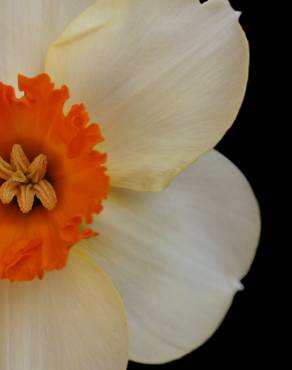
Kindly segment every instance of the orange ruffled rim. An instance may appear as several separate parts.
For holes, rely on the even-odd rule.
[[[16,97],[14,89],[10,86],[0,83],[0,154],[2,158],[8,161],[13,144],[21,144],[26,155],[31,160],[41,153],[46,154],[48,161],[48,178],[54,187],[58,200],[56,208],[50,211],[38,204],[27,214],[23,214],[19,209],[16,202],[6,205],[0,204],[0,278],[15,281],[23,281],[30,280],[36,277],[42,278],[47,271],[64,268],[71,247],[81,239],[96,236],[95,232],[88,228],[80,227],[84,223],[90,224],[94,213],[100,213],[102,209],[102,201],[107,198],[109,187],[109,178],[106,174],[106,155],[94,150],[95,146],[103,140],[99,126],[95,124],[89,124],[89,118],[85,108],[82,104],[72,106],[68,114],[64,116],[63,107],[69,96],[68,88],[64,86],[57,90],[47,74],[42,74],[34,78],[19,76],[18,80],[19,90],[25,94],[20,98]]]

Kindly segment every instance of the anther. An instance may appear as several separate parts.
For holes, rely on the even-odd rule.
[[[20,190],[17,195],[17,199],[20,210],[24,213],[28,213],[32,209],[34,200],[35,192],[32,185],[30,184],[26,185],[20,185]]]
[[[14,144],[12,148],[11,155],[11,165],[14,170],[19,170],[25,173],[27,172],[28,168],[28,167],[30,163],[23,150],[20,144]]]
[[[40,180],[42,180],[46,173],[47,169],[47,159],[45,155],[43,154],[39,154],[33,161],[29,166],[28,169],[28,176],[27,176],[31,181],[32,182],[37,184]]]
[[[54,209],[57,203],[57,199],[56,194],[53,187],[48,181],[43,179],[38,184],[34,185],[34,187],[33,188],[37,197],[41,202],[43,206],[49,210],[50,210]]]

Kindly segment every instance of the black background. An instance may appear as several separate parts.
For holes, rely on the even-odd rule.
[[[268,96],[270,80],[267,76],[265,67],[268,62],[269,55],[264,56],[264,50],[267,39],[263,23],[265,18],[264,7],[256,8],[262,1],[250,0],[230,0],[236,10],[243,11],[240,20],[249,40],[251,56],[250,74],[247,92],[243,105],[234,125],[216,148],[227,157],[243,171],[252,186],[260,204],[262,219],[262,235],[256,258],[249,273],[243,280],[245,290],[236,295],[233,304],[220,328],[205,344],[192,353],[177,361],[163,365],[143,365],[130,362],[128,370],[141,370],[208,369],[214,366],[235,369],[245,366],[250,369],[257,363],[263,366],[272,365],[275,350],[274,325],[272,306],[276,287],[273,272],[273,266],[277,263],[272,253],[273,244],[271,234],[274,227],[274,219],[271,211],[273,207],[271,169],[275,170],[272,155],[273,149],[270,144],[274,135],[268,123],[272,119]],[[274,369],[282,369],[279,363]]]

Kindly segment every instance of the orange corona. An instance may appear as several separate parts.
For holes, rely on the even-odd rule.
[[[55,89],[48,75],[43,74],[33,78],[19,77],[19,90],[25,94],[18,99],[12,87],[0,83],[0,278],[15,281],[31,280],[36,277],[42,278],[45,272],[64,267],[71,247],[81,239],[97,235],[88,228],[81,228],[81,223],[91,224],[94,213],[99,213],[102,209],[102,201],[108,196],[109,182],[105,167],[106,155],[95,150],[96,145],[103,140],[98,124],[89,124],[89,118],[83,105],[74,105],[66,116],[63,112],[63,107],[69,96],[67,87]]]

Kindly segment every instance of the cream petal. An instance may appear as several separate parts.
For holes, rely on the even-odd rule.
[[[44,58],[48,46],[74,17],[78,15],[85,9],[95,1],[92,0],[0,0],[0,39],[1,47],[0,70],[0,81],[17,86],[17,74],[35,75],[44,71]]]
[[[216,151],[212,151],[200,159],[186,171],[177,178],[167,190],[157,193],[147,193],[118,189],[114,189],[104,211],[95,221],[95,227],[100,233],[99,239],[84,241],[82,245],[111,277],[121,294],[127,308],[130,333],[130,358],[141,363],[162,363],[181,357],[199,346],[209,338],[218,327],[230,307],[235,293],[242,288],[240,280],[247,272],[254,258],[259,237],[260,221],[257,202],[247,181],[238,169],[229,161]]]
[[[239,14],[232,9],[228,1],[210,0],[204,4],[191,0],[114,0],[110,1],[99,0],[72,23],[48,50],[46,69],[58,84],[68,83],[73,100],[85,102],[92,119],[101,122],[105,139],[104,149],[109,155],[108,166],[113,185],[138,190],[161,190],[184,168],[217,143],[234,121],[242,102],[247,82],[249,58],[248,43],[238,21]]]
[[[74,250],[71,254],[68,266],[61,271],[48,273],[43,280],[23,283],[0,282],[0,325],[1,329],[0,344],[0,368],[4,370],[114,370],[125,370],[127,366],[128,354],[127,326],[123,304],[118,294],[105,274],[96,267],[89,258]]]

